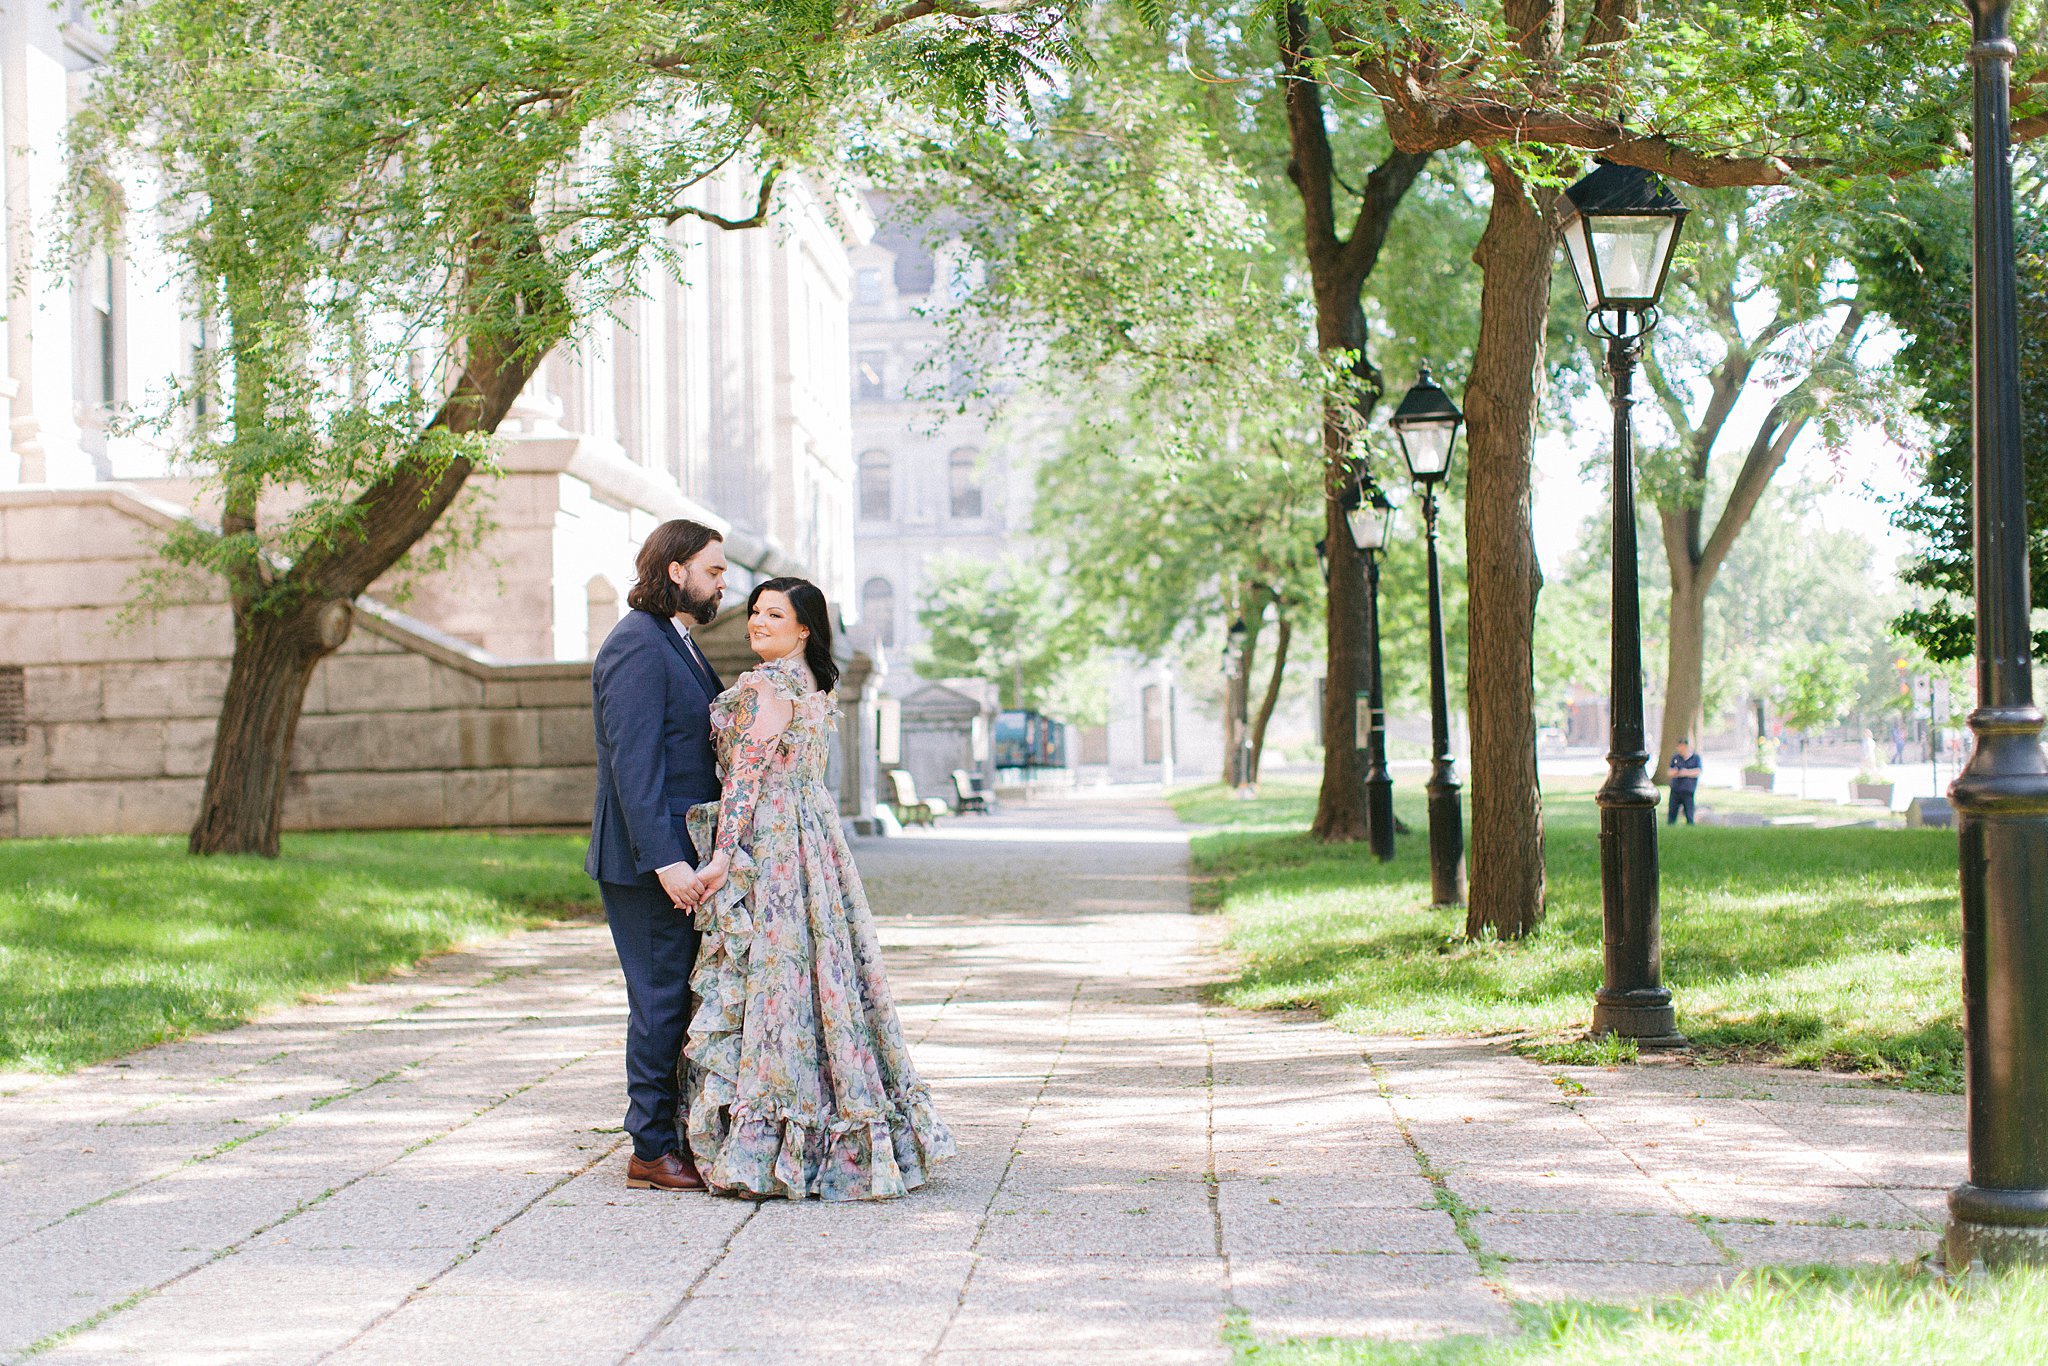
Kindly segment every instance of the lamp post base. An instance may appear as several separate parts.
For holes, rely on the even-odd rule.
[[[1368,776],[1364,783],[1367,811],[1367,824],[1369,847],[1374,857],[1381,862],[1391,861],[1396,855],[1395,843],[1396,821],[1393,808],[1392,780],[1382,765],[1375,774]]]
[[[1466,896],[1462,818],[1459,784],[1449,776],[1449,762],[1440,760],[1427,788],[1433,909],[1464,905]]]
[[[1943,1242],[1946,1265],[1953,1270],[1966,1269],[1977,1261],[1992,1269],[2017,1265],[2048,1266],[2048,1191],[1985,1189],[1966,1182],[1954,1189],[1949,1198],[1950,1215]]]
[[[1614,770],[1595,798],[1600,807],[1603,908],[1603,985],[1596,991],[1592,1033],[1636,1039],[1642,1048],[1684,1047],[1685,1039],[1676,1031],[1671,992],[1661,984],[1661,948],[1657,846],[1657,794],[1643,769],[1641,754],[1610,755]]]
[[[1597,991],[1591,1033],[1595,1037],[1611,1035],[1635,1040],[1642,1049],[1676,1049],[1688,1046],[1688,1041],[1675,1028],[1675,1013],[1668,990],[1659,987],[1622,992]]]
[[[1951,1266],[2027,1264],[2048,1265],[2048,1045],[2048,1001],[2040,987],[2048,968],[2048,756],[2041,747],[2042,713],[2023,703],[2004,707],[1980,706],[1969,717],[1978,745],[1948,795],[1957,813],[1962,917],[1963,1010],[1970,1179],[1951,1192],[1947,1239]]]

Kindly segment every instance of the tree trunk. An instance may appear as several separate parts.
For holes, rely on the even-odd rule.
[[[1703,510],[1693,506],[1658,507],[1671,588],[1665,703],[1661,729],[1661,749],[1652,775],[1660,785],[1669,781],[1663,770],[1679,738],[1697,738],[1704,695],[1704,604],[1715,578],[1773,479],[1814,413],[1805,400],[1820,375],[1849,356],[1866,314],[1862,303],[1851,303],[1823,356],[1794,388],[1780,395],[1759,425],[1711,533],[1702,540]],[[1754,362],[1744,359],[1716,374],[1711,409],[1692,436],[1695,451],[1692,475],[1703,487],[1712,449],[1750,374]]]
[[[230,674],[199,816],[187,845],[193,854],[233,852],[275,857],[278,853],[282,801],[288,766],[278,756],[289,756],[307,688],[317,663],[347,638],[352,612],[346,600],[309,604],[291,615],[251,610],[239,599],[235,606],[235,643]]]
[[[1246,632],[1244,642],[1234,663],[1234,676],[1227,681],[1224,702],[1224,747],[1221,782],[1231,786],[1234,777],[1247,784],[1252,780],[1249,772],[1239,777],[1234,772],[1234,763],[1246,737],[1246,727],[1239,718],[1248,711],[1250,682],[1255,663],[1258,642],[1263,626],[1262,616],[1250,608],[1256,593],[1248,588],[1239,593],[1240,615],[1237,619],[1246,622]]]
[[[1480,333],[1466,395],[1469,467],[1465,504],[1468,581],[1467,691],[1472,751],[1470,782],[1471,820],[1467,934],[1475,939],[1490,930],[1503,939],[1525,936],[1539,926],[1544,908],[1545,880],[1541,790],[1536,763],[1533,658],[1534,613],[1542,578],[1532,538],[1531,465],[1555,239],[1553,216],[1531,198],[1528,188],[1504,159],[1486,157],[1493,195],[1489,220],[1474,257],[1484,274]]]
[[[1238,743],[1238,732],[1235,699],[1237,683],[1232,680],[1227,682],[1223,705],[1222,752],[1218,782],[1227,787],[1232,784],[1234,758]]]
[[[280,806],[296,727],[313,670],[347,637],[351,602],[426,534],[458,494],[472,467],[459,459],[434,478],[410,467],[380,482],[357,501],[365,508],[362,539],[350,541],[335,554],[309,554],[280,578],[299,594],[297,605],[281,609],[256,610],[241,593],[234,598],[236,642],[200,812],[187,845],[192,854],[253,853],[273,858],[278,854]],[[484,430],[494,430],[504,411],[499,407]]]
[[[1249,781],[1256,783],[1261,769],[1263,749],[1269,723],[1276,706],[1282,683],[1291,640],[1292,625],[1284,615],[1276,623],[1277,633],[1273,659],[1267,683],[1252,728]]]
[[[1325,495],[1325,533],[1329,572],[1326,636],[1326,677],[1322,710],[1323,766],[1312,835],[1323,842],[1354,842],[1366,839],[1363,772],[1359,759],[1355,696],[1364,687],[1364,588],[1362,559],[1352,545],[1349,530],[1336,494]],[[1326,429],[1342,421],[1326,415]]]
[[[1659,785],[1669,782],[1665,768],[1680,739],[1692,738],[1696,748],[1704,694],[1704,603],[1712,578],[1696,571],[1684,572],[1674,564],[1668,614],[1669,622],[1664,708],[1660,729],[1660,750],[1653,756],[1652,773]]]
[[[312,670],[346,637],[351,603],[425,536],[456,498],[474,467],[466,457],[445,462],[397,462],[356,497],[354,533],[308,548],[294,564],[275,574],[252,560],[250,576],[267,578],[263,597],[282,606],[258,611],[253,583],[234,584],[236,644],[201,809],[187,845],[193,854],[254,853],[275,858],[279,845],[279,816],[293,738]],[[423,443],[442,433],[492,434],[563,330],[543,333],[543,326],[563,319],[560,291],[542,282],[511,298],[491,294],[458,376],[419,440]],[[222,529],[230,534],[254,531],[256,511],[253,488],[231,489]],[[237,422],[260,423],[263,399],[238,379]],[[525,250],[544,279],[539,239],[530,237]],[[524,205],[517,205],[511,217],[531,224]]]
[[[1353,545],[1340,500],[1360,480],[1352,446],[1354,433],[1362,431],[1382,390],[1381,377],[1367,358],[1368,330],[1360,294],[1384,245],[1394,212],[1428,161],[1428,154],[1395,152],[1366,176],[1348,236],[1338,234],[1336,189],[1340,187],[1322,103],[1311,26],[1304,6],[1291,2],[1278,17],[1279,54],[1289,134],[1289,178],[1297,189],[1303,212],[1304,251],[1311,277],[1319,351],[1326,356],[1341,354],[1359,382],[1356,400],[1332,393],[1323,402],[1321,437],[1327,565],[1327,677],[1322,709],[1323,771],[1312,834],[1324,842],[1354,842],[1366,837],[1364,797],[1357,746],[1355,693],[1364,687],[1364,578],[1362,557]]]

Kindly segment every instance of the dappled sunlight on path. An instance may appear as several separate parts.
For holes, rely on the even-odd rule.
[[[520,935],[241,1028],[62,1077],[10,1080],[0,1113],[0,1361],[609,1363],[622,1361],[1223,1362],[1226,1315],[1243,1314],[1255,1335],[1426,1336],[1506,1328],[1511,1300],[1689,1291],[1761,1262],[1905,1259],[1932,1248],[1943,1190],[1960,1176],[1960,1103],[1815,1075],[1662,1063],[1627,1069],[1546,1068],[1479,1041],[1357,1038],[1297,1013],[1242,1013],[1207,1004],[1206,986],[1226,974],[1209,919],[1189,913],[1186,834],[1152,801],[1032,804],[856,847],[879,916],[905,1025],[962,1151],[929,1188],[889,1205],[764,1205],[624,1190],[619,1053],[625,1002],[602,926]]]

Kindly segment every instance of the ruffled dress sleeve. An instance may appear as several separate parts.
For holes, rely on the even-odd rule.
[[[705,858],[722,851],[731,866],[725,885],[699,905],[698,927],[742,934],[750,928],[744,902],[758,875],[750,847],[754,818],[765,785],[770,780],[794,718],[794,704],[802,690],[785,670],[771,664],[745,674],[713,703],[712,716],[724,790],[720,801],[692,808],[687,818],[693,842]],[[769,698],[790,704],[791,715],[779,726],[763,726],[763,707],[772,707]]]

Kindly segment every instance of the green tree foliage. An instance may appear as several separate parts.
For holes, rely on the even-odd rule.
[[[296,514],[180,543],[179,552],[253,590],[260,609],[324,591],[319,569],[378,512],[373,496],[395,468],[456,477],[482,453],[495,396],[477,392],[485,364],[524,374],[555,343],[632,288],[640,263],[674,256],[677,221],[752,222],[754,206],[693,203],[690,193],[735,159],[763,168],[762,205],[780,167],[831,165],[843,125],[864,100],[909,95],[978,121],[989,92],[1016,98],[1034,67],[1029,27],[1013,42],[989,29],[909,23],[914,6],[556,4],[525,0],[472,3],[170,0],[123,11],[111,58],[77,127],[78,182],[97,227],[108,235],[163,224],[193,312],[214,322],[220,352],[175,395],[164,417],[186,410],[194,388],[218,387],[220,420],[191,435],[191,451],[238,510],[254,493],[289,485]]]
[[[1312,547],[1327,536],[1325,496],[1349,478],[1358,414],[1370,408],[1378,376],[1355,351],[1318,347],[1318,307],[1307,269],[1284,78],[1271,27],[1242,28],[1239,13],[1219,11],[1178,19],[1170,36],[1113,19],[1101,20],[1090,69],[1073,72],[1029,133],[936,143],[898,188],[925,217],[956,224],[982,278],[948,315],[955,352],[996,352],[984,375],[1035,373],[1074,416],[1061,457],[1041,477],[1039,533],[1080,594],[1105,604],[1109,643],[1151,653],[1242,617],[1255,632],[1245,652],[1275,665],[1249,707],[1256,736],[1281,683],[1279,667],[1302,652],[1295,630],[1305,605],[1324,602]],[[1365,336],[1410,375],[1419,354],[1457,361],[1467,346],[1476,298],[1470,273],[1457,268],[1477,234],[1477,187],[1449,173],[1416,189],[1416,218],[1391,225],[1380,251],[1397,266],[1384,293],[1350,296]],[[1331,106],[1330,147],[1348,165],[1386,156],[1386,140],[1370,109]],[[1321,425],[1334,412],[1343,427],[1344,469],[1332,474]],[[1354,636],[1360,608],[1354,592],[1335,614]],[[1390,635],[1420,616],[1419,596],[1413,612],[1391,611]],[[1270,643],[1262,629],[1268,604],[1277,619]],[[1382,457],[1377,475],[1399,482]],[[1347,542],[1341,560],[1357,575]]]
[[[899,186],[917,213],[955,225],[980,282],[945,315],[953,356],[981,354],[979,398],[991,399],[999,376],[1030,374],[1067,417],[1061,456],[1040,469],[1035,530],[1048,565],[1060,565],[1069,594],[1093,607],[1100,646],[1157,657],[1242,617],[1251,629],[1237,668],[1249,680],[1275,617],[1268,677],[1250,705],[1256,758],[1303,612],[1322,598],[1314,557],[1322,489],[1313,422],[1319,373],[1305,300],[1272,238],[1259,181],[1235,160],[1238,108],[1215,106],[1194,74],[1173,68],[1156,33],[1106,21],[1091,68],[1073,72],[1027,137],[999,129],[944,144],[934,140]],[[1224,707],[1225,752],[1236,747],[1237,711]]]
[[[1533,621],[1541,582],[1528,526],[1529,468],[1558,218],[1554,191],[1584,169],[1574,148],[1697,186],[1777,185],[1862,174],[1900,174],[1951,160],[1967,111],[1969,26],[1960,12],[1941,24],[1910,0],[1832,0],[1794,7],[1772,0],[1705,5],[1615,0],[1322,0],[1310,4],[1275,2],[1264,11],[1297,32],[1313,20],[1329,38],[1325,48],[1300,43],[1300,69],[1340,97],[1378,105],[1397,153],[1414,158],[1469,145],[1482,157],[1493,192],[1487,229],[1474,256],[1486,278],[1468,402],[1471,460],[1466,509],[1471,584],[1469,709],[1474,746],[1499,762],[1473,776],[1468,934],[1525,935],[1539,922],[1543,907],[1541,803],[1533,756]],[[2038,23],[2038,6],[2027,6],[2022,24]]]
[[[1243,621],[1248,632],[1234,668],[1246,684],[1255,778],[1267,724],[1281,691],[1298,624],[1321,608],[1323,592],[1314,549],[1320,525],[1321,461],[1306,433],[1277,433],[1247,450],[1231,428],[1216,432],[1210,449],[1174,454],[1160,448],[1149,412],[1113,430],[1099,419],[1070,426],[1066,451],[1040,468],[1034,531],[1066,567],[1064,578],[1071,596],[1088,604],[1102,645],[1154,658],[1191,644],[1193,636],[1221,635],[1227,622]],[[1237,712],[1224,706],[1225,754],[1233,752],[1239,738]],[[1270,616],[1274,636],[1265,678],[1257,675]]]
[[[1143,429],[1120,434],[1097,428],[1078,431],[1062,455],[1041,466],[1033,532],[1060,551],[1070,592],[1098,607],[1104,643],[1149,657],[1162,655],[1192,632],[1233,617],[1258,618],[1263,607],[1246,601],[1246,590],[1274,602],[1280,613],[1294,618],[1320,607],[1321,589],[1314,550],[1319,524],[1316,508],[1321,466],[1311,445],[1271,447],[1183,460],[1158,452]]]
[[[1806,736],[1844,720],[1857,699],[1861,672],[1834,643],[1820,643],[1797,649],[1785,659],[1779,685],[1781,717],[1787,727]]]
[[[1924,427],[1920,488],[1898,511],[1895,523],[1926,547],[1904,572],[1905,581],[1931,599],[1900,614],[1895,626],[1936,661],[1964,660],[1974,652],[1972,489],[1972,277],[1969,191],[1965,177],[1952,175],[1901,190],[1890,211],[1864,225],[1856,265],[1867,296],[1909,340],[1893,357],[1892,373],[1915,394],[1914,411]],[[2018,269],[2022,436],[2027,500],[2033,516],[2029,546],[2033,607],[2048,607],[2048,385],[2048,227],[2035,194],[2021,196],[2014,226]],[[2042,169],[2031,161],[2022,164],[2030,182],[2039,185]],[[2034,651],[2048,650],[2048,632],[2035,632]]]
[[[1887,626],[1904,599],[1876,570],[1872,545],[1856,531],[1822,525],[1816,503],[1823,490],[1817,483],[1778,483],[1763,493],[1742,538],[1731,547],[1723,573],[1742,591],[1710,595],[1705,601],[1703,711],[1709,727],[1747,699],[1772,697],[1791,660],[1830,643],[1854,666],[1857,690],[1854,711],[1871,717],[1881,712],[1896,694],[1901,644]],[[1609,527],[1606,518],[1589,519],[1578,546],[1547,582],[1538,617],[1538,691],[1547,724],[1574,687],[1604,694],[1607,686]],[[1654,693],[1666,685],[1656,663],[1670,630],[1668,569],[1661,557],[1643,561],[1641,579],[1648,686]],[[1656,512],[1643,509],[1644,535]]]
[[[1395,145],[1411,151],[1440,150],[1467,142],[1524,157],[1524,166],[1547,176],[1560,168],[1540,148],[1593,151],[1700,186],[1784,183],[1846,173],[1905,173],[1952,158],[1957,116],[1967,101],[1969,24],[1962,6],[1933,15],[1921,0],[1820,0],[1795,6],[1772,0],[1695,4],[1640,0],[1266,0],[1264,12],[1301,11],[1332,35],[1328,53],[1310,58],[1313,70],[1335,90],[1368,90],[1385,104]],[[2038,47],[2043,6],[2024,0],[2013,9],[2023,52]],[[2021,87],[2022,111],[2030,114],[2039,92]]]
[[[948,553],[927,565],[925,594],[917,612],[926,642],[914,663],[923,675],[977,679],[996,684],[1003,707],[1082,712],[1061,719],[1092,721],[1086,701],[1076,709],[1061,704],[1087,697],[1086,680],[1072,677],[1088,660],[1086,644],[1092,632],[1090,607],[1069,597],[1056,575],[1037,559],[1011,556],[998,563]]]
[[[976,280],[941,316],[953,356],[979,355],[977,400],[1001,399],[992,382],[999,376],[1029,376],[1072,405],[1076,420],[1122,427],[1142,413],[1153,448],[1175,456],[1205,457],[1226,428],[1248,443],[1301,427],[1316,398],[1315,352],[1306,344],[1306,304],[1275,241],[1256,179],[1237,161],[1190,73],[1169,71],[1164,46],[1147,32],[1114,31],[1104,38],[1089,68],[1069,72],[1064,88],[1043,100],[1040,120],[1029,129],[990,128],[947,139],[928,138],[892,174],[908,212],[957,233]]]
[[[347,633],[347,604],[427,537],[489,451],[489,438],[546,353],[677,249],[683,219],[726,229],[761,222],[783,168],[829,166],[852,129],[900,103],[970,125],[1022,100],[1028,82],[1065,50],[1063,5],[741,3],[643,4],[617,0],[164,0],[120,9],[112,54],[77,125],[74,153],[81,219],[102,236],[158,230],[180,267],[179,287],[219,344],[156,424],[213,483],[222,511],[218,533],[174,536],[171,558],[227,580],[236,615],[236,652],[193,849],[275,851],[284,765],[311,667]],[[758,175],[736,206],[706,194],[727,166]],[[181,416],[197,393],[211,397],[215,419],[189,428]]]

